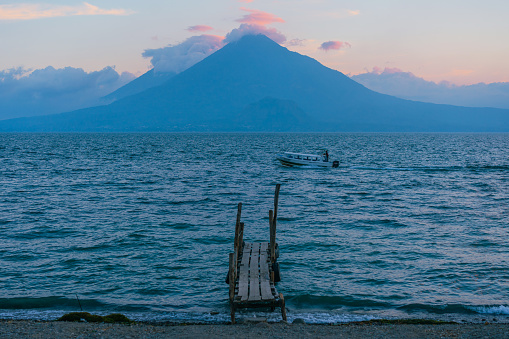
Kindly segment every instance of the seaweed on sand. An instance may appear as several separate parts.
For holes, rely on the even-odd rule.
[[[122,323],[127,324],[134,322],[128,318],[124,315],[117,313],[112,314],[104,316],[97,315],[91,314],[87,312],[72,312],[64,315],[56,321],[80,322],[105,323]]]

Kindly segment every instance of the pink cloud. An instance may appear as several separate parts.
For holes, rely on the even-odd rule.
[[[129,15],[134,13],[133,11],[122,9],[103,9],[85,2],[81,5],[67,6],[59,5],[25,4],[4,5],[0,5],[0,20],[28,20],[44,18],[89,15]]]
[[[241,8],[241,9],[250,13],[245,15],[240,19],[235,21],[248,24],[258,25],[262,25],[262,26],[276,22],[282,23],[286,22],[284,20],[270,13],[245,8]]]
[[[227,43],[238,40],[242,37],[246,35],[251,35],[262,34],[268,37],[274,41],[280,44],[284,43],[286,41],[286,37],[274,28],[268,28],[264,26],[260,25],[252,24],[241,24],[238,29],[234,29],[226,35],[224,42]]]
[[[239,0],[239,2],[248,3],[250,3],[254,1],[255,0]]]
[[[325,51],[334,50],[338,50],[342,48],[351,47],[350,43],[346,42],[336,41],[329,41],[322,43],[319,49],[321,49]]]
[[[198,36],[194,36],[177,45],[162,48],[145,50],[142,56],[150,59],[155,72],[172,72],[179,73],[187,69],[222,47],[228,43],[236,41],[246,35],[253,35],[262,34],[266,36],[277,43],[282,44],[286,41],[286,36],[274,28],[265,27],[265,24],[273,22],[285,22],[281,19],[276,17],[271,14],[255,11],[247,10],[252,13],[237,21],[246,21],[263,23],[264,24],[250,23],[243,23],[237,28],[228,33],[225,37],[205,34]],[[186,28],[189,31],[205,31],[213,28],[205,25],[197,25]],[[294,39],[293,44],[297,44],[301,42]]]
[[[191,26],[187,28],[188,31],[193,32],[204,32],[214,29],[210,26],[204,25],[194,25],[196,26]]]

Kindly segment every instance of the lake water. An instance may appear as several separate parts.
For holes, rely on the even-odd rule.
[[[97,314],[122,313],[133,319],[147,321],[220,323],[229,321],[228,288],[224,281],[228,268],[228,253],[232,251],[237,204],[242,201],[246,241],[269,241],[268,211],[273,207],[275,183],[282,183],[279,201],[277,239],[281,249],[280,262],[282,281],[276,286],[286,297],[289,321],[300,317],[311,323],[334,323],[380,318],[425,318],[461,321],[509,321],[509,134],[211,134],[0,134],[0,319],[55,319],[65,313],[82,310]],[[276,153],[287,151],[313,153],[327,147],[332,159],[341,161],[339,169],[282,168],[275,160]],[[274,312],[240,311],[237,317],[257,315],[280,321],[279,309]]]

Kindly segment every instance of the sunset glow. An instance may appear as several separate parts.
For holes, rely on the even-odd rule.
[[[30,20],[44,18],[48,18],[69,16],[92,15],[128,15],[133,14],[133,12],[125,9],[103,9],[85,2],[81,5],[77,6],[57,6],[53,5],[31,4],[0,5],[0,20]]]
[[[57,68],[70,66],[95,71],[111,65],[123,73],[142,74],[152,67],[151,62],[142,56],[143,51],[177,45],[192,37],[207,33],[226,37],[225,42],[246,34],[264,34],[293,51],[312,57],[327,66],[348,74],[360,74],[376,66],[383,68],[397,68],[435,82],[447,81],[460,85],[480,83],[503,82],[509,80],[509,65],[506,60],[509,53],[509,46],[505,42],[509,24],[504,15],[509,9],[509,3],[497,3],[483,8],[483,15],[479,17],[479,7],[472,3],[438,2],[408,4],[399,0],[383,3],[372,1],[357,3],[353,6],[329,0],[305,0],[291,3],[279,1],[247,0],[205,2],[196,0],[175,3],[161,0],[146,2],[129,2],[117,0],[103,1],[92,0],[75,2],[56,0],[36,1],[21,1],[7,0],[0,5],[0,36],[4,53],[0,62],[0,71],[18,67],[40,69],[50,66]]]
[[[284,20],[272,14],[256,10],[245,8],[241,8],[242,10],[251,13],[245,15],[241,18],[235,21],[243,23],[259,25],[266,25],[274,23],[284,23]]]
[[[191,26],[187,28],[188,31],[193,32],[205,32],[213,29],[212,27],[205,25],[194,25],[196,26]]]

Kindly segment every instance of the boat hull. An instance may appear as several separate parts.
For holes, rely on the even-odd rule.
[[[329,167],[333,167],[333,163],[332,162],[307,160],[291,158],[287,157],[283,155],[279,155],[278,154],[277,159],[283,166],[290,167],[322,167],[326,168]]]

